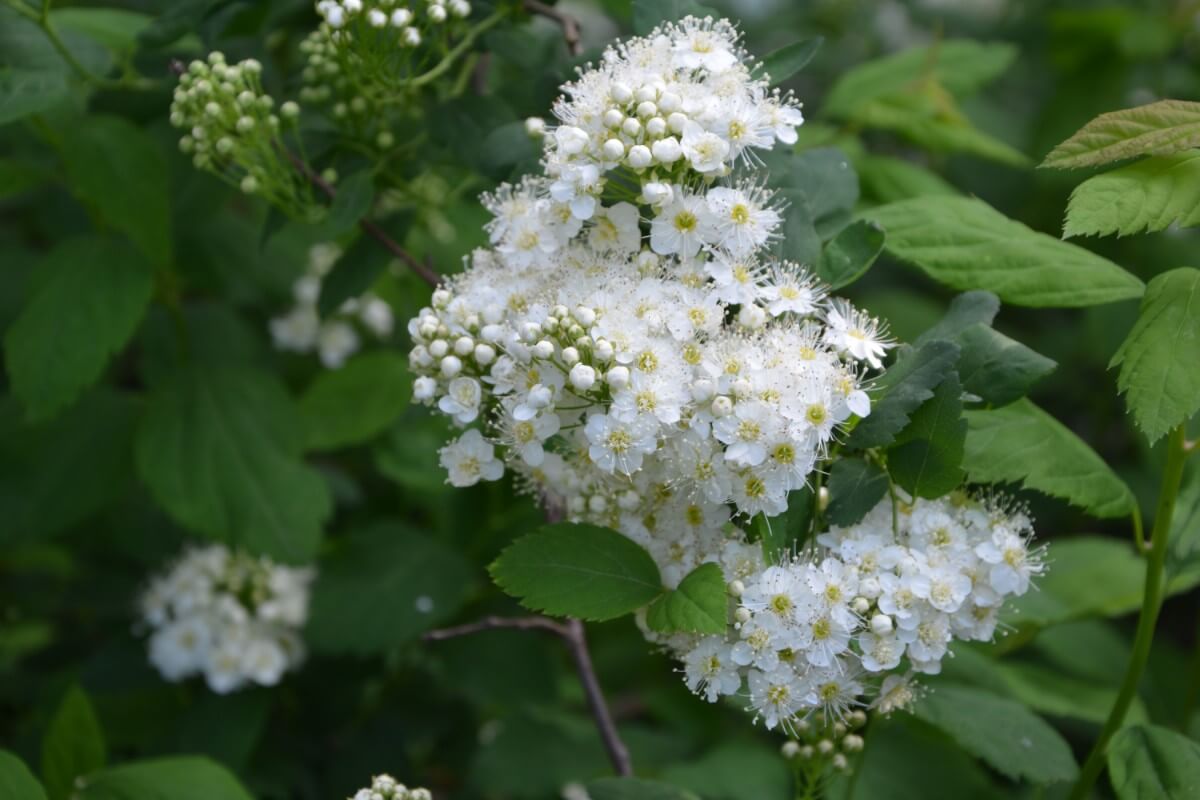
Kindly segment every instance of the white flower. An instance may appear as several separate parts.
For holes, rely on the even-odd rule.
[[[785,262],[772,268],[768,282],[761,290],[761,297],[765,300],[768,311],[774,316],[790,313],[806,316],[815,313],[824,293],[813,277],[796,265]]]
[[[825,340],[828,344],[860,361],[864,361],[876,369],[882,368],[882,357],[891,346],[880,322],[851,307],[848,303],[839,299],[832,302],[826,311],[826,323]]]
[[[661,207],[651,224],[650,246],[655,252],[661,255],[677,254],[684,258],[696,255],[704,241],[703,215],[706,213],[703,196],[686,194],[682,187],[673,187],[673,199]]]
[[[457,377],[449,382],[447,394],[443,395],[438,403],[438,408],[444,413],[453,417],[456,422],[463,425],[471,423],[478,417],[482,396],[481,384],[475,379],[468,377]]]
[[[1002,594],[1024,594],[1028,588],[1031,576],[1041,573],[1041,564],[1030,557],[1026,544],[1018,534],[1008,528],[1002,527],[997,529],[990,539],[976,546],[975,551],[980,559],[991,566],[987,574],[992,589]]]
[[[765,727],[769,730],[779,727],[791,732],[798,712],[815,704],[813,696],[800,680],[790,665],[781,664],[769,672],[750,670],[748,677],[751,705],[756,718],[762,717]]]
[[[769,197],[763,190],[751,187],[737,188],[718,187],[709,190],[705,198],[708,214],[705,222],[713,232],[712,239],[714,244],[725,249],[735,257],[744,258],[765,245],[781,221],[780,213],[763,202]]]
[[[730,145],[726,140],[693,122],[689,122],[685,127],[681,143],[682,152],[696,171],[705,174],[720,172],[725,168],[725,160],[730,151]]]
[[[630,421],[622,421],[605,414],[597,414],[589,418],[585,427],[585,434],[590,445],[588,449],[589,456],[600,470],[610,473],[616,471],[630,476],[641,468],[644,457],[657,449],[657,423],[649,415],[639,415]]]
[[[496,459],[493,445],[485,441],[481,433],[476,429],[470,429],[453,442],[440,450],[440,464],[448,471],[448,483],[458,487],[464,487],[473,485],[481,480],[489,481],[498,480],[504,473],[504,463]]]
[[[685,672],[685,679],[689,689],[695,693],[702,694],[708,702],[716,702],[719,696],[735,694],[741,686],[741,677],[737,664],[732,661],[730,647],[720,636],[708,636],[701,640],[684,658]]]
[[[622,252],[634,252],[641,248],[641,237],[637,208],[630,203],[621,202],[609,207],[600,207],[593,217],[593,226],[590,231],[589,240],[591,247],[600,252],[611,250]]]
[[[335,321],[322,324],[319,331],[317,345],[321,362],[326,367],[332,369],[340,368],[350,356],[358,350],[360,340],[353,327],[347,323]]]

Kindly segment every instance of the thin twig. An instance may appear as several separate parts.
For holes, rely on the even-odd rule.
[[[532,14],[542,16],[552,20],[561,27],[564,41],[571,56],[579,56],[583,51],[579,24],[578,20],[554,7],[547,5],[539,0],[524,0],[523,6],[525,10]]]
[[[579,676],[589,708],[615,772],[618,776],[633,776],[632,765],[629,752],[619,734],[599,683],[587,644],[584,625],[580,620],[571,618],[564,624],[542,616],[516,617],[489,616],[475,622],[453,627],[426,632],[421,638],[425,641],[439,641],[496,629],[541,630],[558,636],[566,643]]]

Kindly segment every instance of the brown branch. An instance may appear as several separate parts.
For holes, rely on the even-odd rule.
[[[422,636],[423,641],[439,641],[489,630],[501,629],[541,630],[559,636],[566,644],[574,662],[589,707],[609,758],[617,776],[632,776],[633,772],[629,751],[620,737],[599,683],[587,644],[584,625],[580,620],[572,618],[563,624],[543,616],[515,617],[489,616],[475,622],[454,627],[429,631]]]
[[[424,282],[433,287],[439,286],[443,279],[429,264],[422,262],[405,250],[374,222],[364,218],[359,220],[359,225],[365,233],[375,239],[395,257],[402,261],[414,271]],[[336,198],[336,189],[312,169],[301,159],[290,151],[285,150],[286,156],[295,168],[332,201]]]
[[[579,23],[576,18],[538,0],[524,0],[523,6],[525,10],[531,14],[542,16],[555,21],[562,29],[563,37],[570,56],[578,56],[583,52]]]

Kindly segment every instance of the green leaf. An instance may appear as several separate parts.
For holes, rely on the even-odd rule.
[[[663,633],[723,634],[726,630],[728,621],[726,582],[720,566],[714,563],[704,563],[684,577],[676,589],[664,593],[651,603],[647,610],[646,623],[653,630]]]
[[[1017,56],[1017,49],[1010,44],[990,43],[986,44],[967,40],[948,40],[923,48],[914,48],[858,66],[843,74],[826,96],[823,111],[831,116],[842,117],[852,114],[856,109],[875,99],[917,90],[925,81],[934,81],[952,95],[958,97],[969,95],[1007,70]]]
[[[771,85],[779,85],[803,69],[817,53],[824,41],[823,37],[816,37],[796,42],[777,49],[767,54],[754,71],[755,76],[768,75]]]
[[[747,742],[731,741],[718,745],[696,760],[668,766],[661,773],[661,777],[670,784],[699,793],[707,800],[789,800],[793,797],[790,770],[776,750],[765,744],[758,745]]]
[[[586,789],[591,800],[701,800],[698,796],[688,791],[661,782],[629,777],[623,778],[610,777],[594,780],[588,783]]]
[[[1105,113],[1095,118],[1049,153],[1040,166],[1063,169],[1092,166],[1145,155],[1168,155],[1200,146],[1200,103],[1180,100],[1164,100],[1133,108]]]
[[[73,684],[67,691],[50,723],[42,742],[42,774],[50,800],[66,800],[75,792],[77,778],[84,777],[104,767],[107,760],[105,739],[89,699],[79,686]]]
[[[956,344],[941,340],[931,340],[916,348],[906,347],[899,351],[894,364],[888,368],[876,383],[871,413],[856,426],[846,441],[847,448],[864,449],[888,445],[907,424],[913,411],[934,396],[934,390],[953,370],[960,353]]]
[[[410,530],[400,523],[383,522],[345,537],[331,556],[322,560],[321,570],[314,588],[309,622],[305,634],[306,641],[317,650],[329,653],[373,654],[406,643],[425,630],[453,617],[466,599],[472,583],[472,568],[457,551],[437,540]]]
[[[721,17],[716,11],[693,0],[634,0],[632,6],[632,20],[634,33],[640,36],[648,34],[662,22],[673,22],[690,15],[700,18],[707,16]]]
[[[362,170],[342,179],[336,187],[336,194],[324,217],[316,225],[316,229],[312,235],[318,239],[334,239],[348,232],[367,216],[373,204],[375,193],[373,176],[371,170]]]
[[[50,22],[57,28],[72,30],[88,37],[119,53],[131,53],[136,50],[138,37],[152,23],[152,18],[146,14],[115,8],[72,8],[51,9]]]
[[[19,195],[46,182],[50,176],[43,168],[14,159],[0,158],[0,200]]]
[[[386,430],[408,407],[411,396],[411,377],[408,373],[405,358],[392,351],[381,350],[358,355],[338,370],[322,371],[301,397],[299,406],[306,428],[306,448],[315,450],[334,449],[366,441]]]
[[[1083,440],[1029,400],[1022,399],[1000,409],[969,411],[965,412],[968,428],[964,465],[971,481],[979,483],[1020,483],[1027,488],[1060,498],[1101,518],[1126,516],[1134,510],[1134,498],[1129,488]]]
[[[526,162],[536,163],[541,153],[541,147],[539,141],[527,133],[524,120],[515,120],[496,127],[484,139],[481,146],[481,163],[486,170],[496,172]]]
[[[1141,281],[1115,264],[1080,247],[1034,231],[1001,214],[980,200],[948,196],[930,196],[895,203],[865,211],[864,216],[879,223],[887,230],[887,249],[895,256],[918,267],[934,279],[958,290],[985,289],[994,292],[1007,303],[1034,307],[1073,307],[1100,304],[1140,296],[1144,288]]]
[[[137,436],[136,457],[140,475],[164,509],[181,524],[201,534],[288,561],[301,562],[311,559],[321,538],[321,526],[331,510],[328,488],[320,475],[300,461],[305,427],[284,388],[270,375],[237,365],[197,365],[170,376],[153,389]]]
[[[1200,269],[1179,268],[1156,276],[1148,285],[1133,329],[1111,361],[1109,367],[1121,366],[1118,386],[1143,433],[1153,442],[1200,410],[1200,373],[1195,355],[1200,351]]]
[[[41,785],[26,766],[22,760],[7,750],[0,750],[0,797],[9,798],[13,800],[47,800],[47,796]]]
[[[958,195],[958,190],[935,173],[919,165],[897,158],[885,156],[869,155],[857,159],[855,165],[865,192],[880,203],[888,203],[928,195]]]
[[[53,422],[30,427],[23,425],[17,404],[10,398],[0,399],[0,516],[5,520],[0,529],[0,542],[9,543],[53,535],[81,522],[118,498],[131,482],[133,469],[131,444],[141,405],[131,397],[100,389],[89,394]]]
[[[356,240],[337,261],[332,270],[323,280],[318,301],[318,312],[323,317],[329,316],[338,310],[346,300],[359,296],[371,288],[385,271],[393,259],[391,253],[372,237],[363,235]],[[414,215],[406,213],[396,215],[380,225],[394,241],[403,242]]]
[[[599,621],[616,618],[640,608],[656,598],[663,589],[657,565],[642,547],[620,533],[593,525],[561,523],[544,526],[509,545],[489,569],[497,585],[528,608],[550,614]]]
[[[81,392],[99,378],[110,357],[120,351],[130,339],[145,313],[153,289],[152,268],[136,251],[119,241],[91,237],[66,240],[47,255],[35,272],[32,290],[23,310],[4,336],[5,355],[13,390],[25,406],[28,419],[34,421],[49,418],[76,400]]]
[[[1085,180],[1072,192],[1066,214],[1063,234],[1065,238],[1081,235],[1106,235],[1114,233],[1122,236],[1143,231],[1160,231],[1177,222],[1181,228],[1200,224],[1200,151],[1194,151],[1146,159]]]
[[[183,756],[143,760],[114,767],[95,774],[78,794],[79,800],[254,800],[250,794],[226,768],[207,758]]]
[[[1037,591],[1031,591],[1011,602],[1008,616],[1014,624],[1043,627],[1091,616],[1113,616],[1125,613],[1140,606],[1145,566],[1129,543],[1110,538],[1092,537],[1078,537],[1055,542],[1053,546],[1054,565],[1037,580]]]
[[[786,511],[769,519],[760,513],[751,520],[750,531],[753,539],[761,542],[764,556],[769,564],[779,563],[781,555],[796,553],[808,538],[813,517],[815,497],[812,488],[807,485],[802,488],[789,493]]]
[[[217,8],[229,4],[229,0],[178,0],[164,6],[162,11],[154,17],[150,25],[138,35],[139,44],[145,49],[156,49],[171,44],[186,34],[199,28],[205,18]]]
[[[922,333],[913,343],[918,346],[935,339],[944,339],[953,341],[966,330],[978,324],[990,326],[999,311],[1000,305],[999,299],[992,292],[981,290],[963,292],[954,298],[942,319]]]
[[[0,125],[4,125],[50,109],[66,99],[68,92],[67,81],[60,71],[33,69],[14,69],[0,67]]]
[[[1099,684],[1068,674],[1057,668],[1005,658],[993,665],[1012,698],[1038,713],[1058,717],[1083,720],[1098,725],[1104,724],[1118,694],[1118,689],[1114,686]],[[1125,719],[1127,724],[1145,721],[1147,717],[1144,705],[1136,696]],[[1056,630],[1046,636],[1056,636],[1060,632]]]
[[[60,155],[73,193],[116,229],[129,237],[156,266],[163,267],[170,263],[172,252],[170,202],[165,159],[156,141],[140,128],[120,117],[95,114],[89,116],[86,124],[70,124],[61,129]]]
[[[1111,782],[1118,800],[1142,800],[1146,798],[1162,798],[1166,800],[1183,800],[1200,796],[1200,743],[1168,729],[1157,725],[1125,727],[1115,735],[1108,749],[1108,763]]]
[[[886,234],[882,228],[866,220],[859,220],[848,225],[826,246],[817,265],[816,275],[833,289],[838,289],[850,284],[862,277],[871,266],[882,251]]]
[[[853,208],[859,197],[858,178],[845,153],[837,147],[822,147],[806,150],[798,154],[785,151],[773,152],[766,157],[771,176],[772,187],[804,198],[806,206],[815,225],[820,228],[831,219]]]
[[[825,515],[830,523],[839,526],[848,526],[856,524],[888,493],[888,475],[876,463],[858,458],[844,458],[832,463],[827,483],[830,499]]]
[[[1034,384],[1056,368],[1056,362],[983,324],[975,324],[955,336],[955,341],[962,349],[957,368],[964,389],[996,407],[1004,406],[1026,395]]]
[[[978,689],[944,685],[931,692],[917,703],[913,714],[948,734],[966,751],[980,758],[1000,772],[1015,780],[1024,779],[1038,785],[1070,780],[1076,776],[1078,768],[1068,744],[1050,725],[1018,703]]]
[[[895,442],[887,451],[888,470],[894,481],[912,495],[927,498],[941,497],[959,486],[965,476],[961,464],[968,425],[962,416],[961,386],[956,374],[951,371],[936,389],[932,397],[920,406],[911,416],[910,422],[896,437]]]

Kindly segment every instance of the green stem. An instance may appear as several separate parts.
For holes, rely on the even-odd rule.
[[[1173,511],[1182,479],[1185,457],[1185,429],[1182,425],[1171,432],[1168,442],[1168,450],[1153,528],[1151,532],[1151,548],[1146,566],[1143,600],[1131,655],[1120,691],[1102,730],[1081,771],[1079,778],[1070,795],[1070,800],[1084,800],[1103,768],[1108,744],[1121,725],[1136,694],[1141,676],[1148,661],[1157,620],[1163,600],[1163,573]]]
[[[425,72],[413,78],[407,85],[411,88],[418,88],[435,80],[450,69],[459,56],[471,48],[478,37],[501,21],[505,15],[505,11],[501,10],[489,16],[465,34],[463,38],[454,48],[450,50],[440,62]]]
[[[1140,506],[1135,502],[1131,516],[1134,532],[1135,543],[1139,556],[1144,557],[1147,551],[1144,535],[1144,526]]]

